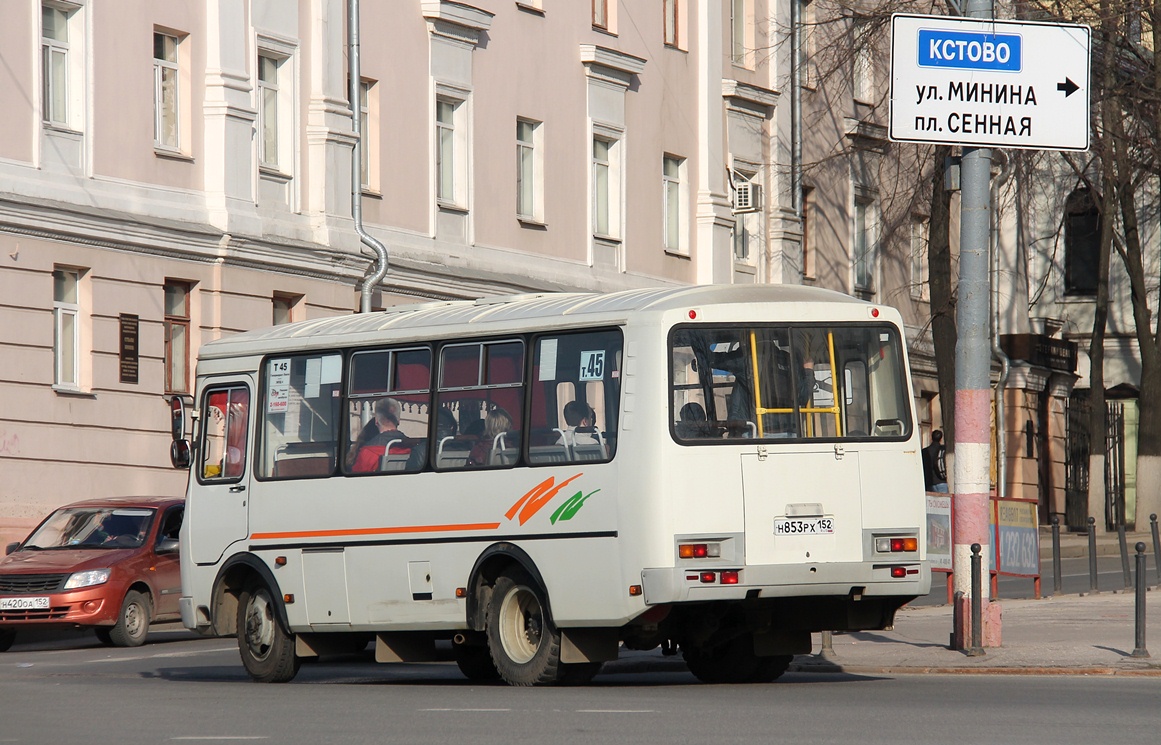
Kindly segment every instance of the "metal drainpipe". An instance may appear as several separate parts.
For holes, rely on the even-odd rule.
[[[1006,475],[1007,477],[1004,390],[1009,375],[1010,365],[1009,358],[1002,349],[999,340],[999,318],[1000,314],[999,291],[999,231],[998,202],[999,190],[1009,178],[1011,169],[1010,159],[1004,150],[994,150],[995,155],[1002,155],[1003,161],[999,175],[993,180],[991,188],[991,234],[990,239],[991,261],[991,295],[992,299],[991,330],[992,357],[1000,361],[1001,369],[995,392],[997,443],[997,496],[1002,499],[1007,497]]]
[[[362,243],[372,249],[376,255],[374,272],[360,282],[360,313],[371,312],[371,301],[374,288],[386,275],[388,268],[388,253],[385,245],[365,231],[362,221],[362,187],[361,170],[363,143],[360,118],[361,76],[359,31],[360,21],[359,0],[348,0],[348,52],[349,100],[352,116],[354,143],[352,158],[352,215],[355,229]]]
[[[791,99],[792,117],[791,126],[792,130],[791,173],[792,204],[795,216],[801,220],[803,211],[802,198],[802,121],[801,101],[802,71],[801,28],[801,0],[792,0],[790,5],[791,21],[791,68],[792,76]],[[805,253],[805,246],[801,247]]]

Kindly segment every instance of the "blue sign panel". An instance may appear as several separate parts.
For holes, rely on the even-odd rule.
[[[972,70],[995,72],[1021,72],[1021,39],[1019,35],[937,29],[919,29],[919,66],[926,67]]]

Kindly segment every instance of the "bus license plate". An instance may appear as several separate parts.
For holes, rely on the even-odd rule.
[[[50,608],[50,597],[9,597],[7,598],[0,598],[0,610],[41,610]]]
[[[775,536],[799,535],[817,535],[834,533],[834,523],[833,518],[777,518],[774,522],[774,532]]]

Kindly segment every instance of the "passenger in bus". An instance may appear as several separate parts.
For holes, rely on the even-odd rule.
[[[567,426],[561,438],[557,441],[556,445],[574,446],[578,444],[600,444],[595,429],[596,414],[592,407],[574,399],[566,404],[563,411],[563,415]]]
[[[401,408],[399,402],[392,398],[382,398],[377,401],[374,408],[373,430],[366,426],[356,442],[358,448],[355,460],[351,468],[352,472],[361,473],[376,471],[382,458],[391,442],[402,439],[403,435],[398,429]]]
[[[452,412],[442,406],[438,411],[437,415],[435,440],[437,445],[445,439],[457,435],[457,423]],[[406,470],[411,472],[422,470],[427,464],[427,457],[429,450],[427,438],[415,443],[408,459]]]
[[[467,466],[480,466],[487,465],[497,436],[508,432],[512,427],[513,421],[510,415],[501,407],[495,407],[488,412],[484,422],[484,429],[480,439],[473,447],[467,459]]]
[[[689,402],[682,406],[679,412],[679,419],[674,428],[679,439],[693,439],[713,437],[717,435],[708,423],[706,413],[702,405],[697,402]]]
[[[774,362],[773,369],[761,378],[762,396],[766,408],[791,409],[795,403],[791,397],[791,382],[789,353],[782,351]],[[754,396],[749,377],[738,376],[733,389],[729,396],[727,407],[729,420],[755,422]],[[809,356],[805,356],[800,363],[798,372],[793,376],[796,402],[799,407],[805,407],[810,401],[815,385],[814,362]],[[795,437],[798,433],[798,424],[793,413],[764,414],[762,435],[766,437]],[[731,426],[730,436],[752,437],[757,431],[741,430]]]

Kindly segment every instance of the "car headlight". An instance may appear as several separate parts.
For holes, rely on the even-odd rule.
[[[98,585],[102,584],[108,581],[110,574],[110,569],[106,568],[90,570],[72,574],[66,582],[63,589],[75,589]]]

